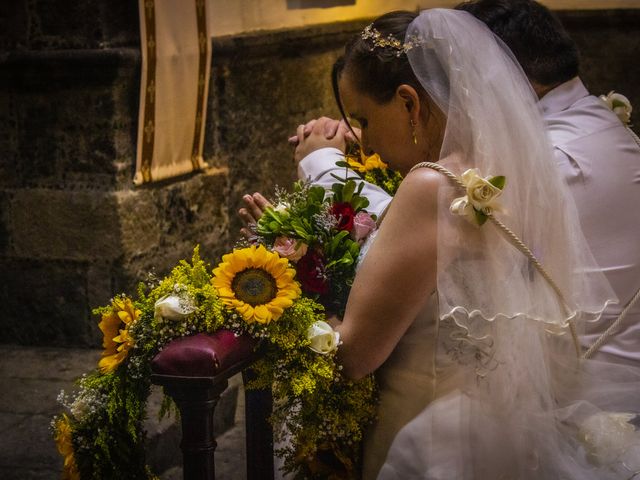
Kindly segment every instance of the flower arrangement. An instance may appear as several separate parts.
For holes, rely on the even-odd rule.
[[[331,192],[327,192],[324,188],[299,182],[295,183],[293,193],[278,191],[274,207],[266,210],[258,222],[256,229],[256,240],[294,263],[303,293],[323,304],[329,313],[342,314],[354,276],[361,245],[372,231],[376,229],[375,217],[366,212],[369,201],[360,194],[364,184],[357,185],[352,178],[333,184]]]
[[[327,311],[343,313],[362,243],[376,227],[375,219],[365,211],[368,201],[359,194],[363,188],[350,179],[334,184],[331,192],[298,182],[291,193],[279,192],[275,207],[267,210],[259,222],[256,243],[242,245],[225,255],[214,270],[201,259],[197,246],[190,262],[182,260],[167,277],[140,283],[136,298],[124,294],[114,297],[109,305],[94,310],[99,315],[104,351],[96,369],[78,380],[79,391],[70,397],[61,392],[59,400],[67,410],[52,421],[55,441],[64,460],[63,479],[113,479],[126,477],[137,479],[156,478],[144,462],[145,433],[142,426],[146,400],[150,391],[150,364],[155,355],[172,340],[197,333],[227,329],[261,339],[265,355],[253,366],[257,375],[248,388],[272,388],[275,407],[271,418],[276,433],[289,441],[277,453],[285,458],[284,471],[297,473],[304,478],[357,478],[361,441],[364,429],[375,418],[376,390],[373,376],[353,383],[343,377],[335,356],[340,337],[325,320]]]

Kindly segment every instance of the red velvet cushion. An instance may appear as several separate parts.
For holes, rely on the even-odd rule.
[[[200,334],[175,340],[168,344],[152,361],[152,370],[154,374],[193,377],[212,377],[246,359],[251,355],[256,344],[255,340],[248,336],[242,336],[236,337],[234,333],[222,329],[214,334]]]

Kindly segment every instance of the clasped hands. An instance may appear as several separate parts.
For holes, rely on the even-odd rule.
[[[297,126],[296,134],[288,139],[290,145],[295,146],[294,157],[296,164],[312,152],[319,149],[329,147],[337,148],[344,152],[348,143],[353,143],[358,141],[354,133],[359,136],[360,132],[356,129],[352,129],[342,120],[337,120],[326,117],[322,117]],[[262,215],[265,209],[272,205],[261,193],[257,192],[252,195],[247,194],[243,196],[244,206],[239,209],[238,213],[244,225],[239,232],[249,240],[255,237],[255,225]]]

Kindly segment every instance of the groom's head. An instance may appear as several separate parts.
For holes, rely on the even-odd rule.
[[[535,1],[529,0],[472,0],[458,5],[455,9],[467,11],[482,21],[499,37],[504,41],[514,54],[537,92],[545,87],[554,87],[578,75],[579,65],[579,57],[577,47],[561,24],[549,9]]]

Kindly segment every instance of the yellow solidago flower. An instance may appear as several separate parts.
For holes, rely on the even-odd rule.
[[[75,459],[72,441],[72,430],[69,417],[66,414],[62,414],[62,417],[58,419],[55,425],[55,440],[58,451],[64,459],[64,463],[62,475],[62,480],[79,480],[80,476]]]
[[[99,327],[103,334],[103,351],[101,360],[99,362],[99,367],[102,373],[109,373],[114,371],[126,358],[130,349],[133,347],[134,343],[132,338],[129,333],[129,328],[141,314],[141,311],[135,308],[131,299],[124,297],[118,297],[113,300],[111,310],[103,314]]]
[[[222,261],[213,272],[214,276],[212,282],[223,302],[237,311],[247,323],[257,322],[263,324],[267,324],[279,318],[285,309],[292,305],[301,292],[299,285],[294,279],[296,273],[294,269],[289,267],[289,263],[286,258],[282,258],[276,253],[271,252],[261,245],[257,247],[255,245],[244,249],[236,249],[231,253],[223,256]]]
[[[374,154],[370,156],[366,156],[366,155],[362,153],[359,155],[347,155],[346,158],[347,162],[352,170],[362,173],[376,169],[387,169],[387,163],[383,162],[378,154]]]

